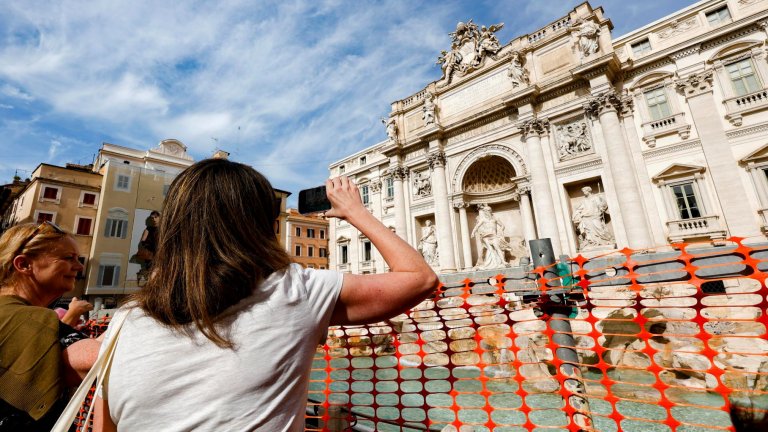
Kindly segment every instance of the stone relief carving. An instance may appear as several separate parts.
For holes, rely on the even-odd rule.
[[[521,55],[518,51],[514,51],[511,55],[510,65],[508,71],[508,75],[512,82],[513,88],[520,87],[525,87],[529,85],[529,71],[523,66]]]
[[[605,221],[605,217],[608,213],[608,206],[602,194],[592,194],[592,187],[586,186],[581,189],[584,197],[574,211],[572,219],[578,233],[579,250],[585,250],[614,243],[614,237],[606,225]]]
[[[424,171],[418,173],[413,176],[413,192],[414,196],[421,197],[426,197],[432,195],[431,180],[428,172]]]
[[[697,20],[697,16],[693,16],[682,21],[674,20],[670,23],[670,26],[659,32],[658,35],[659,39],[665,39],[685,32],[691,29],[696,26]]]
[[[396,123],[395,118],[389,117],[391,118],[381,118],[382,123],[386,126],[386,133],[390,143],[397,143],[397,127]]]
[[[422,116],[425,126],[433,125],[437,123],[435,99],[435,95],[428,91],[425,96],[423,105],[422,110]]]
[[[452,42],[450,51],[442,50],[436,64],[440,65],[443,71],[442,86],[449,84],[454,74],[458,73],[464,75],[481,67],[487,57],[494,58],[502,47],[494,33],[498,31],[503,27],[504,23],[488,26],[479,27],[470,19],[467,23],[459,22],[454,32],[449,33]]]
[[[418,243],[417,249],[421,254],[426,262],[431,266],[439,266],[439,253],[437,248],[438,244],[436,233],[436,229],[431,220],[427,220],[424,227],[422,227],[421,233],[421,237]]]
[[[478,205],[478,216],[470,237],[477,238],[480,242],[481,249],[478,252],[478,259],[474,269],[490,269],[510,266],[510,263],[506,260],[507,253],[513,256],[513,260],[522,256],[519,251],[519,247],[515,247],[508,241],[504,235],[505,228],[501,221],[496,218],[488,204],[483,203]],[[525,250],[524,243],[521,247]]]
[[[369,185],[371,193],[379,193],[381,190],[382,182],[379,180],[374,180],[369,183]]]
[[[582,119],[570,123],[558,126],[557,129],[558,153],[560,160],[564,160],[574,158],[586,153],[591,153],[593,147],[591,138],[588,129],[587,122]]]
[[[600,30],[597,24],[588,20],[577,20],[572,26],[573,31],[577,37],[577,44],[580,52],[584,58],[588,57],[593,54],[597,53],[599,49],[598,38]]]

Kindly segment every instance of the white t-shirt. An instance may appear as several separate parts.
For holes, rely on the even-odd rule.
[[[293,263],[288,269],[270,276],[253,294],[228,310],[225,319],[231,322],[229,337],[235,344],[235,350],[219,348],[196,330],[194,339],[166,327],[144,313],[140,308],[122,309],[115,315],[131,311],[120,333],[107,386],[105,390],[111,416],[120,431],[303,431],[310,368],[318,343],[323,342],[342,284],[342,274],[334,271],[305,269]],[[110,338],[109,328],[105,337]]]

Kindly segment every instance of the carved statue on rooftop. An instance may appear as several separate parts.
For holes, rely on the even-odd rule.
[[[459,22],[454,32],[449,33],[452,42],[450,51],[442,51],[437,62],[443,69],[442,86],[449,84],[456,72],[463,75],[482,67],[487,56],[496,59],[496,55],[501,49],[501,45],[494,33],[503,27],[504,23],[479,27],[469,19],[468,23]]]
[[[425,126],[436,124],[436,112],[435,97],[433,93],[427,92],[424,99],[424,103],[422,108],[423,114],[423,118]]]
[[[580,20],[575,23],[574,27],[576,34],[578,37],[578,46],[580,51],[585,58],[593,54],[597,53],[599,49],[598,38],[600,31],[598,25],[589,20]]]
[[[382,123],[386,126],[386,131],[388,139],[392,143],[397,143],[397,127],[396,122],[394,118],[390,117],[391,118],[381,118]]]
[[[529,84],[529,73],[522,64],[521,54],[517,51],[515,51],[511,54],[510,67],[509,65],[508,75],[512,81],[513,89],[520,86],[524,87]]]

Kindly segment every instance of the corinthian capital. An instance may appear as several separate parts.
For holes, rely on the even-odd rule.
[[[622,99],[612,90],[608,90],[608,91],[601,93],[590,99],[583,105],[585,111],[591,118],[596,118],[601,114],[609,111],[620,112],[622,109]]]
[[[683,93],[687,97],[692,97],[712,91],[713,81],[713,71],[709,69],[702,72],[692,74],[685,78],[680,79],[676,81],[677,89]]]
[[[437,151],[430,153],[427,157],[427,161],[431,170],[433,170],[437,167],[444,167],[446,160],[445,153],[441,151]]]
[[[620,98],[621,104],[621,108],[620,112],[623,118],[629,116],[633,114],[634,106],[634,100],[631,94],[627,93],[622,94]]]
[[[528,136],[540,136],[546,135],[549,131],[550,124],[548,119],[542,119],[534,118],[529,120],[525,121],[518,125],[522,133],[524,139],[528,137]]]
[[[376,193],[380,192],[382,184],[383,183],[379,180],[374,180],[370,182],[369,186],[372,193]]]
[[[405,179],[407,177],[408,173],[408,169],[409,168],[398,165],[397,166],[389,167],[388,172],[395,180],[399,180],[401,181]]]

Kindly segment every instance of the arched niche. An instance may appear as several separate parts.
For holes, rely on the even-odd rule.
[[[463,186],[464,179],[468,171],[476,162],[493,157],[497,157],[505,161],[511,166],[516,177],[524,176],[528,174],[527,167],[522,157],[516,151],[509,147],[498,144],[480,146],[468,154],[461,160],[454,173],[452,181],[451,188],[453,193],[464,193]]]

